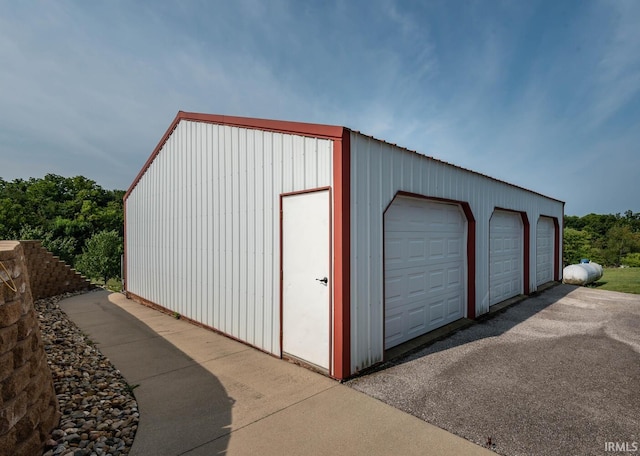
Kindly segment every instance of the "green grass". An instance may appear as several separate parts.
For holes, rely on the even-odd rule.
[[[635,267],[633,268],[605,268],[604,271],[603,277],[592,285],[600,289],[606,290],[623,292],[627,293],[640,294],[640,267]]]
[[[118,292],[122,291],[122,283],[120,279],[109,279],[107,283],[105,288],[109,290],[114,292]],[[99,279],[97,280],[92,280],[92,283],[101,287],[105,286],[104,285],[104,281]]]
[[[109,279],[106,286],[109,290],[114,292],[118,292],[122,291],[122,283],[120,279]]]

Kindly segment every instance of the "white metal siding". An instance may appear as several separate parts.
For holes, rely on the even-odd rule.
[[[126,203],[127,261],[127,290],[148,300],[275,354],[280,354],[279,328],[279,196],[283,193],[332,185],[332,141],[295,135],[182,120],[178,125],[129,196]]]
[[[563,203],[427,157],[352,131],[351,141],[351,368],[354,372],[382,360],[384,352],[383,329],[383,212],[399,190],[429,196],[468,202],[476,221],[476,315],[486,313],[489,308],[489,220],[495,207],[526,212],[533,229],[540,214],[550,215],[562,219]],[[535,266],[531,265],[530,272],[531,291],[535,291]],[[533,239],[529,239],[530,258],[535,262]]]

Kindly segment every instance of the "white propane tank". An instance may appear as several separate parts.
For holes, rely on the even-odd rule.
[[[600,279],[603,275],[603,270],[602,266],[596,263],[591,262],[587,263],[583,263],[566,266],[563,270],[563,283],[567,284],[582,285],[586,285],[594,282]]]

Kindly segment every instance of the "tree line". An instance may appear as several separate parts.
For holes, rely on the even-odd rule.
[[[121,190],[105,190],[95,182],[82,176],[68,178],[53,174],[47,174],[44,178],[16,179],[10,182],[0,178],[0,239],[41,240],[44,247],[91,279],[105,280],[120,276],[120,255],[123,250],[123,197],[125,192]]]
[[[82,176],[68,178],[48,173],[44,178],[16,179],[10,182],[0,178],[0,239],[40,239],[44,247],[90,278],[103,280],[120,277],[120,256],[123,250],[124,217],[123,212],[123,190],[105,190],[95,182]],[[583,257],[607,266],[640,266],[640,214],[629,210],[622,214],[589,214],[582,217],[565,215],[563,261],[565,265],[579,262]]]
[[[634,267],[640,267],[640,214],[628,210],[623,214],[609,214],[605,215],[589,214],[582,217],[574,216],[564,216],[564,223],[563,240],[564,242],[563,261],[565,265],[577,263],[582,259],[586,258],[609,267],[625,266]]]

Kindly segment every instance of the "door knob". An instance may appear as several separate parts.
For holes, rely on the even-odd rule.
[[[315,278],[317,279],[314,279],[324,284],[325,285],[329,284],[328,283],[328,279],[329,278],[325,277],[322,279]]]

